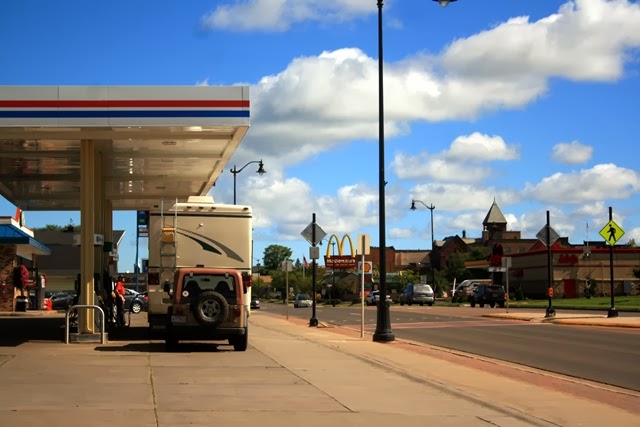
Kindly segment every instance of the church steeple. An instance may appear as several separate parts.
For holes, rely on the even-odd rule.
[[[497,204],[494,197],[494,200],[483,222],[484,230],[493,230],[506,231],[507,221]]]

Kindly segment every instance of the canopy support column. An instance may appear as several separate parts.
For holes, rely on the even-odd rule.
[[[96,173],[95,168],[95,144],[93,140],[82,140],[80,150],[80,171],[81,239],[81,268],[79,305],[95,305],[94,290],[94,244],[93,246],[95,223],[94,218]],[[79,310],[79,332],[91,334],[94,332],[94,310]]]

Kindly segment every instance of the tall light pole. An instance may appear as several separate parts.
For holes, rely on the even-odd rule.
[[[431,222],[431,254],[433,254],[435,244],[434,235],[433,211],[436,207],[432,204],[428,206],[423,201],[413,199],[410,208],[413,212],[417,209],[414,203],[420,203],[428,209],[430,210]],[[431,257],[430,265],[432,274],[432,284],[434,287],[434,293],[436,289],[435,276],[435,270],[433,264],[433,257]]]
[[[386,298],[386,253],[385,188],[384,131],[384,107],[383,84],[383,18],[382,14],[383,4],[382,0],[377,0],[378,16],[378,63],[379,117],[379,242],[379,271],[380,275],[379,292],[380,298],[377,307],[377,318],[376,329],[373,335],[373,341],[378,342],[390,342],[396,340],[390,325],[390,318],[389,303]],[[441,6],[445,7],[451,2],[457,0],[432,0],[438,2]]]
[[[262,160],[255,160],[249,162],[242,167],[238,170],[234,164],[234,169],[230,169],[230,171],[233,175],[233,204],[236,205],[236,175],[244,170],[247,166],[251,164],[258,163],[259,167],[256,172],[261,175],[265,174],[264,166]]]

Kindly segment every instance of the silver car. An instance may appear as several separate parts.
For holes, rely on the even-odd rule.
[[[312,299],[311,298],[308,294],[297,294],[294,300],[294,308],[308,307],[312,307],[313,303]]]
[[[422,307],[425,303],[432,307],[435,300],[434,292],[430,285],[424,284],[409,284],[403,291],[399,298],[400,306],[405,304],[411,305],[415,303],[421,305]]]

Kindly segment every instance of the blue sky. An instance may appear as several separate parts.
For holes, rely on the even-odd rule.
[[[481,236],[482,221],[495,198],[513,230],[521,230],[523,237],[533,238],[546,221],[547,209],[554,229],[573,243],[599,239],[598,232],[608,221],[608,207],[613,206],[614,218],[626,233],[621,242],[640,238],[640,201],[638,96],[640,92],[640,4],[627,0],[492,0],[459,0],[445,8],[430,0],[387,0],[384,5],[385,125],[387,244],[400,249],[430,249],[430,212],[418,203],[418,211],[409,211],[412,197],[434,206],[435,239],[467,232],[470,237]],[[254,258],[260,259],[266,245],[277,244],[291,247],[295,258],[308,257],[308,243],[299,235],[316,212],[318,224],[330,235],[370,233],[373,246],[378,244],[377,0],[242,0],[182,2],[159,0],[92,2],[82,1],[10,0],[0,3],[0,50],[4,65],[0,70],[0,85],[251,85],[251,128],[212,192],[217,202],[233,203],[233,183],[229,168],[262,158],[268,173],[259,177],[251,165],[238,176],[238,201],[254,206]],[[120,271],[131,270],[135,254],[135,212],[115,212],[113,227],[127,232],[120,249]],[[26,212],[27,226],[80,223],[77,212]],[[13,215],[15,207],[0,199],[0,215]],[[146,257],[146,240],[141,239],[140,257]]]

